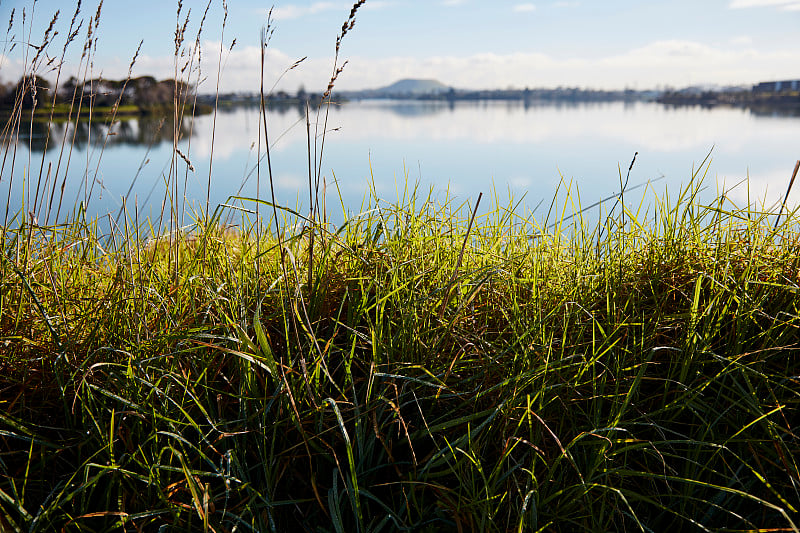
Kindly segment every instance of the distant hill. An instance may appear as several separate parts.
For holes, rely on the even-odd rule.
[[[451,88],[436,80],[430,79],[403,79],[381,88],[364,90],[352,92],[346,92],[347,96],[358,97],[376,98],[399,97],[415,97],[441,94],[449,91]]]
[[[386,94],[409,94],[416,95],[441,93],[449,90],[449,87],[436,80],[430,79],[402,79],[388,86],[376,90],[376,92]]]

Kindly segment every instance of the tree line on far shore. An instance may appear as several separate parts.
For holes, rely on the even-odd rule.
[[[83,81],[71,76],[55,90],[47,79],[37,75],[23,76],[16,84],[0,84],[0,109],[12,110],[19,104],[23,110],[51,108],[55,98],[55,104],[63,104],[76,109],[79,104],[92,107],[135,106],[139,112],[145,114],[165,109],[172,105],[176,95],[181,103],[194,92],[194,87],[184,82],[167,79],[159,81],[152,76],[144,76],[123,80],[114,80],[99,78]]]

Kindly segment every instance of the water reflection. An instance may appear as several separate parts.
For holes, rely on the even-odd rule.
[[[800,117],[800,105],[752,105],[742,106],[722,104],[680,104],[666,103],[662,105],[667,109],[674,110],[691,109],[709,111],[734,110],[749,114],[756,117],[787,118],[795,118]]]
[[[483,131],[494,124],[477,124],[475,113],[501,109],[518,118],[529,113],[537,113],[537,122],[549,124],[547,131],[552,133],[550,121],[554,113],[566,111],[579,112],[589,117],[599,118],[610,107],[635,115],[632,120],[624,120],[625,129],[641,130],[648,123],[660,122],[659,127],[669,126],[670,120],[642,120],[641,110],[646,109],[651,116],[684,116],[712,113],[719,119],[727,113],[745,114],[758,118],[785,118],[794,119],[800,117],[800,107],[781,107],[763,106],[746,108],[722,106],[678,106],[666,104],[643,104],[639,102],[622,102],[618,103],[520,100],[500,101],[407,100],[389,101],[364,100],[332,105],[333,114],[343,111],[348,114],[368,110],[403,119],[429,119],[428,124],[439,124],[437,117],[447,114],[453,128],[463,132],[465,127],[480,127]],[[164,143],[172,144],[175,136],[174,118],[170,116],[121,117],[112,126],[102,120],[73,122],[57,121],[49,124],[45,121],[32,121],[20,128],[18,140],[36,152],[50,151],[64,143],[81,149],[88,145],[113,145],[152,146]],[[233,126],[232,131],[222,131],[226,135],[235,135],[244,115],[247,121],[258,121],[259,106],[256,102],[234,105],[221,105],[218,111],[219,127]],[[290,125],[297,121],[305,120],[306,108],[304,104],[280,103],[268,105],[269,115],[280,124]],[[209,118],[204,116],[196,119],[188,117],[181,120],[177,133],[179,143],[200,132]],[[588,119],[581,129],[608,128],[610,133],[622,124]],[[684,130],[664,137],[679,138],[707,128],[695,128],[683,123],[677,125]],[[530,135],[520,134],[519,128],[504,126],[511,140],[531,140]],[[400,125],[382,123],[383,135],[407,129]],[[467,124],[463,120],[470,111],[473,115]],[[554,129],[573,129],[566,124]],[[496,139],[503,136],[496,133],[489,137]],[[193,122],[202,124],[198,129]],[[312,109],[312,122],[316,112]]]
[[[452,101],[396,101],[388,104],[384,107],[387,111],[397,116],[410,118],[428,116],[435,116],[447,111],[454,112],[456,103]]]
[[[189,137],[191,129],[189,119],[182,119],[176,132],[174,117],[143,116],[135,118],[123,118],[112,125],[98,121],[80,121],[76,122],[56,121],[49,124],[45,121],[33,121],[22,126],[16,139],[35,152],[49,152],[65,144],[81,150],[90,145],[94,146],[111,145],[147,146],[165,143],[171,144],[177,132],[179,141]]]
[[[771,202],[785,192],[787,180],[797,158],[796,140],[800,132],[799,112],[786,109],[765,109],[674,107],[651,103],[596,103],[517,101],[405,101],[361,100],[332,106],[326,122],[311,109],[312,146],[319,148],[322,128],[326,126],[325,154],[319,169],[334,195],[340,194],[344,210],[357,211],[370,187],[391,203],[403,189],[405,180],[438,190],[446,190],[463,200],[494,189],[521,197],[532,207],[571,182],[579,189],[584,206],[616,193],[620,186],[619,168],[626,169],[634,152],[640,152],[630,180],[632,185],[665,176],[657,188],[677,192],[712,149],[712,162],[706,184],[709,196],[749,177],[751,190],[741,187],[727,196],[745,201],[756,198]],[[82,198],[87,183],[100,182],[103,201],[118,208],[119,199],[153,198],[152,211],[158,212],[169,182],[173,196],[176,174],[188,201],[209,200],[212,205],[226,203],[232,194],[263,198],[268,181],[258,105],[220,108],[215,122],[211,114],[182,120],[177,129],[177,145],[185,159],[175,157],[172,147],[176,129],[170,117],[138,117],[113,124],[55,123],[49,129],[46,123],[37,122],[19,134],[19,146],[31,146],[33,153],[16,159],[14,175],[25,176],[28,163],[34,170],[51,167],[66,184],[67,198]],[[273,182],[281,204],[293,206],[307,199],[308,161],[305,106],[292,104],[268,106]],[[58,165],[61,142],[73,148],[71,165]],[[13,201],[23,191],[17,179],[13,194],[0,194]],[[104,206],[97,204],[90,211],[101,212]]]
[[[305,118],[306,108],[305,102],[296,101],[285,102],[278,101],[267,103],[268,112],[272,114],[283,115],[294,113],[301,117]],[[222,102],[217,109],[219,114],[229,115],[241,111],[246,111],[252,113],[258,113],[261,105],[256,101],[246,101],[233,104]]]
[[[788,118],[795,118],[800,117],[800,106],[786,106],[782,107],[766,106],[751,106],[749,109],[754,116],[761,117],[770,117],[777,118],[781,117]]]

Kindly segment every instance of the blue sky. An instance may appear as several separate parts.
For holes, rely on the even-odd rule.
[[[383,86],[403,77],[434,78],[458,88],[482,88],[575,86],[599,88],[649,88],[703,84],[751,84],[761,80],[800,78],[800,0],[605,0],[528,1],[510,0],[368,0],[358,13],[356,26],[344,41],[341,58],[350,60],[336,85],[340,90]],[[335,38],[353,3],[344,0],[276,2],[273,11],[274,34],[267,54],[266,84],[294,92],[301,84],[310,90],[324,89],[330,76]],[[145,41],[132,74],[173,77],[177,1],[153,0],[104,0],[92,73],[112,78],[124,77],[140,39]],[[202,80],[201,92],[214,92],[218,59],[222,57],[222,91],[255,90],[258,86],[260,66],[259,33],[267,21],[268,3],[245,0],[227,0],[228,19],[222,35],[223,0],[213,0],[201,37],[201,69],[190,81]],[[32,0],[0,0],[0,26],[5,27],[13,8],[17,11],[9,37],[38,44],[56,9],[61,10],[56,37],[48,56],[59,57],[76,2],[40,0],[34,6]],[[0,51],[0,79],[7,82],[17,78],[23,71],[22,45],[10,53],[7,42]],[[97,0],[83,1],[81,17],[85,20],[78,42],[72,44],[64,68],[67,73],[77,72],[87,22],[97,9]],[[181,18],[191,9],[186,46],[192,45],[207,1],[185,0]],[[299,68],[282,74],[295,60],[309,56]],[[21,13],[24,7],[27,16],[23,29]]]

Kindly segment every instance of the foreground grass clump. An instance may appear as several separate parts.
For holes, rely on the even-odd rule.
[[[279,240],[255,224],[224,228],[219,223],[200,224],[190,233],[147,241],[132,219],[114,233],[80,221],[49,229],[22,224],[5,228],[0,284],[0,366],[0,529],[11,531],[235,531],[323,530],[328,531],[537,531],[798,530],[800,436],[799,317],[800,229],[792,216],[775,229],[767,216],[750,210],[698,205],[689,190],[672,206],[666,198],[656,203],[655,219],[639,224],[630,212],[588,230],[575,216],[549,230],[500,207],[471,221],[471,210],[412,198],[353,217],[334,233],[287,222]]]

